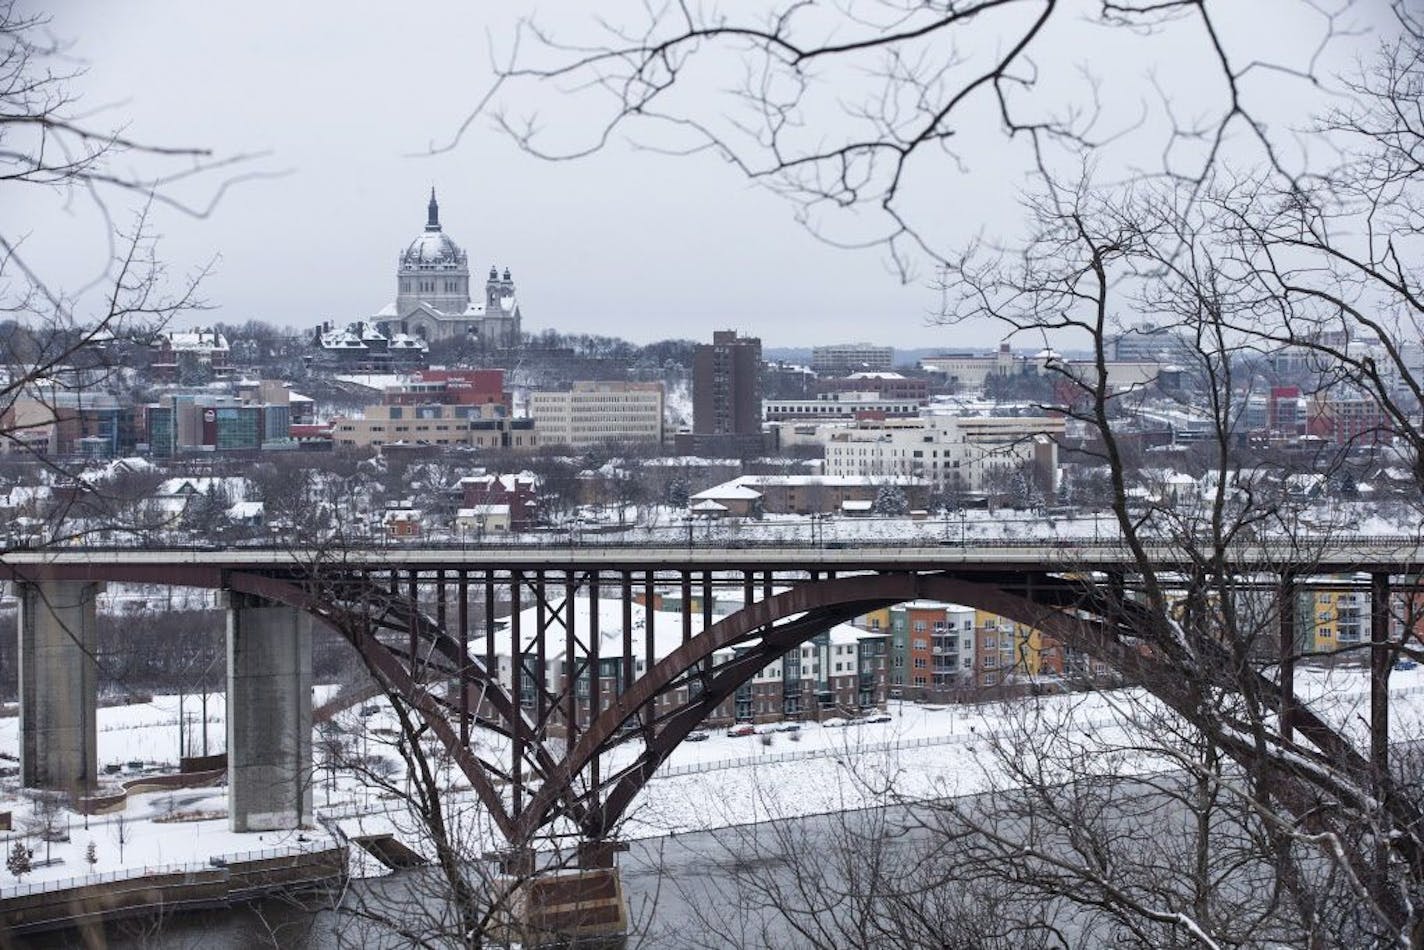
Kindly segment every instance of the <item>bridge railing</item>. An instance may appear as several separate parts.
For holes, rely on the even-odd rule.
[[[1120,550],[1123,546],[1121,537],[1092,537],[1052,533],[1014,537],[942,537],[937,533],[940,522],[926,523],[923,533],[892,536],[805,537],[806,529],[776,525],[741,529],[745,532],[702,534],[690,539],[678,529],[636,529],[628,536],[612,537],[602,534],[589,538],[561,533],[512,533],[473,539],[455,539],[429,536],[343,544],[336,557],[353,553],[414,550],[452,552],[526,548],[540,550],[593,549],[638,549],[650,546],[737,549],[784,549],[831,550],[870,547],[880,549],[946,548],[957,549],[1047,548],[1061,550]],[[156,541],[130,544],[60,544],[37,547],[10,546],[4,553],[119,552],[137,551],[187,553],[219,552],[302,551],[307,549],[266,542],[223,544]],[[1316,539],[1289,537],[1256,539],[1243,542],[1243,546],[1267,545],[1275,541],[1305,544],[1309,540],[1328,543],[1329,549],[1424,547],[1424,535],[1333,534]],[[1178,537],[1146,538],[1148,545],[1179,546],[1184,540]]]
[[[213,856],[201,861],[127,867],[119,870],[44,880],[32,883],[0,887],[0,899],[11,898],[164,875],[189,874],[204,872],[231,865],[313,853],[331,849],[336,846],[331,841],[314,841],[304,845],[297,845]]]

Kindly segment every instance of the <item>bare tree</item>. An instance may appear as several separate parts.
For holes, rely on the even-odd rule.
[[[529,151],[566,159],[603,147],[618,131],[671,151],[708,149],[792,199],[805,224],[825,238],[886,247],[905,275],[916,257],[942,268],[946,322],[996,326],[1001,336],[1088,351],[1085,361],[1049,360],[1053,388],[1038,395],[1089,433],[1084,453],[1106,472],[1112,528],[1129,559],[1119,575],[1082,574],[1069,609],[1045,607],[1037,624],[1145,686],[1126,711],[1145,724],[1135,749],[1170,764],[1170,777],[1134,788],[1110,768],[1101,775],[1002,749],[997,760],[1020,788],[970,819],[949,808],[924,824],[933,842],[960,842],[950,868],[974,867],[994,889],[1013,884],[1035,896],[1024,912],[1059,901],[1083,915],[1082,931],[1122,945],[1424,945],[1424,801],[1390,748],[1379,705],[1369,711],[1373,735],[1364,742],[1328,710],[1304,706],[1292,682],[1295,663],[1311,651],[1293,637],[1296,584],[1350,520],[1339,506],[1311,505],[1291,489],[1291,475],[1347,478],[1352,451],[1391,440],[1424,485],[1420,335],[1419,95],[1424,81],[1424,31],[1410,5],[1398,3],[1377,64],[1342,86],[1350,96],[1311,133],[1343,160],[1289,149],[1265,77],[1310,87],[1334,84],[1313,47],[1296,62],[1265,60],[1204,1],[1095,4],[1100,64],[1131,44],[1169,37],[1201,54],[1200,122],[1180,121],[1171,91],[1127,138],[1162,147],[1148,175],[1115,152],[1122,115],[1109,65],[1080,85],[1058,81],[1050,51],[1065,35],[1068,5],[1045,3],[787,5],[744,16],[715,7],[656,6],[639,25],[611,27],[604,43],[566,44],[528,24],[481,108]],[[1155,395],[1109,374],[1126,314],[1149,319],[1173,340],[1194,390],[1172,398],[1199,426],[1192,493],[1153,491],[1132,433]],[[1359,390],[1369,422],[1336,432],[1300,471],[1264,472],[1243,451],[1260,368],[1284,352],[1313,358],[1314,395]],[[940,213],[913,183],[940,179],[988,128],[1026,147],[1021,166],[1034,172],[1020,236],[991,235],[962,252],[916,212]],[[563,146],[548,136],[590,125],[516,118],[503,96],[526,85],[570,87],[603,107],[587,139]],[[1393,657],[1419,650],[1412,624],[1391,641],[1366,644],[1376,697],[1384,694]],[[823,894],[807,889],[786,895],[778,911],[802,939],[819,940],[805,920],[828,908]],[[888,907],[904,889],[886,872],[836,892],[844,902],[868,893]],[[827,224],[837,211],[868,215],[879,226],[847,237]],[[1319,21],[1322,44],[1338,34],[1338,16],[1303,5]],[[731,84],[732,94],[710,106],[706,90]],[[1152,838],[1167,815],[1173,834]],[[1378,611],[1394,605],[1375,590]]]
[[[906,280],[923,260],[944,266],[966,233],[943,230],[947,180],[979,162],[1004,175],[1042,170],[1089,149],[1123,175],[1142,171],[1142,155],[1160,156],[1156,174],[1198,182],[1220,161],[1246,149],[1283,168],[1292,141],[1267,121],[1283,76],[1310,90],[1319,82],[1318,62],[1330,41],[1349,26],[1343,11],[1308,2],[1275,11],[1308,34],[1293,51],[1273,58],[1249,34],[1254,25],[1202,0],[1072,4],[1040,0],[981,0],[948,4],[910,0],[862,0],[829,8],[788,1],[745,11],[720,5],[649,4],[620,21],[610,16],[571,40],[532,20],[522,21],[500,57],[495,83],[443,148],[455,148],[475,122],[486,116],[530,153],[557,161],[583,157],[625,137],[648,149],[676,154],[710,152],[793,203],[798,217],[813,233],[837,245],[884,248]],[[1147,63],[1169,56],[1182,70],[1149,69]],[[1078,61],[1078,48],[1094,50],[1091,63]],[[1144,104],[1142,88],[1150,87],[1157,101]],[[538,108],[557,89],[557,105]]]
[[[47,520],[42,536],[27,541],[60,541],[76,533],[109,527],[128,511],[106,509],[98,492],[74,489],[74,475],[52,457],[78,449],[64,443],[80,434],[85,411],[104,404],[109,387],[122,387],[123,370],[169,320],[202,306],[196,291],[207,267],[180,278],[168,273],[158,256],[150,221],[151,208],[160,206],[196,216],[208,215],[237,176],[224,177],[200,204],[179,197],[189,183],[200,183],[250,156],[217,159],[205,150],[142,142],[129,137],[117,126],[104,125],[106,112],[84,107],[73,89],[82,74],[62,44],[49,36],[47,15],[27,12],[15,0],[0,1],[0,188],[7,195],[21,189],[53,191],[69,208],[94,216],[107,239],[107,251],[88,283],[72,291],[34,264],[26,248],[26,237],[9,222],[0,226],[0,355],[6,372],[0,387],[0,449],[33,460],[66,488],[67,501]],[[67,519],[67,510],[83,498],[82,518]]]

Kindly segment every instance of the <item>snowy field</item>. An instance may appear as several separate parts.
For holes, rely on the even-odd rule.
[[[981,792],[1002,780],[994,744],[1067,743],[1106,771],[1127,775],[1169,767],[1132,750],[1140,733],[1132,718],[1154,707],[1141,692],[1124,689],[966,706],[926,706],[892,702],[889,722],[832,728],[806,723],[797,737],[775,732],[764,745],[761,736],[729,737],[718,729],[704,741],[679,745],[636,801],[620,833],[627,838],[651,837],[921,799]],[[135,795],[121,821],[112,815],[88,819],[66,812],[70,842],[50,844],[50,854],[62,862],[27,873],[23,884],[73,878],[91,871],[84,855],[90,841],[95,843],[94,873],[177,864],[205,864],[210,857],[289,847],[317,847],[331,840],[326,830],[238,835],[228,831],[226,817],[174,823],[159,820],[178,812],[226,813],[225,787]],[[100,765],[144,761],[155,771],[174,771],[178,754],[178,697],[158,696],[154,702],[99,710]],[[419,828],[400,802],[361,787],[354,776],[321,768],[319,741],[313,799],[321,828],[337,825],[347,834],[391,832],[419,848]],[[1363,740],[1367,726],[1368,674],[1359,668],[1298,669],[1297,688],[1323,715]],[[1391,732],[1399,740],[1424,732],[1424,672],[1423,668],[1392,675]],[[499,844],[473,793],[461,790],[463,778],[450,772],[451,804],[473,853]],[[361,750],[395,761],[392,716],[384,709],[372,715],[345,714],[341,721]],[[20,830],[30,826],[29,804],[10,778],[0,786],[0,809],[14,809]],[[226,746],[221,694],[209,699],[209,750],[216,753]],[[0,754],[18,753],[18,721],[0,718]],[[603,759],[604,772],[630,762],[642,748],[631,742]],[[196,699],[184,700],[190,747],[200,752]],[[358,854],[353,866],[357,873],[378,874],[384,869]],[[31,839],[37,861],[44,856],[44,843]],[[324,701],[333,688],[319,687],[313,700]],[[5,873],[0,890],[17,884]],[[477,745],[494,742],[487,734],[477,738]],[[115,779],[132,777],[127,767]]]

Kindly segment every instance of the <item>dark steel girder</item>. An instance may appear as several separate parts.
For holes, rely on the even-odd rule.
[[[602,788],[593,789],[583,797],[590,799],[585,810],[582,830],[587,837],[602,837],[616,822],[663,761],[702,721],[708,714],[767,666],[808,640],[864,613],[891,605],[895,602],[882,600],[846,604],[831,608],[819,608],[797,619],[773,628],[762,635],[760,642],[746,652],[717,667],[705,678],[703,690],[667,718],[663,726],[648,742],[644,753],[631,765],[610,778],[611,791],[602,799]]]

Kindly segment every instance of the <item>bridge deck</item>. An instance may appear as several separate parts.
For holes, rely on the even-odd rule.
[[[120,580],[134,569],[160,583],[168,570],[171,584],[192,583],[191,575],[236,570],[304,573],[319,569],[422,570],[712,570],[907,571],[952,570],[957,573],[1050,572],[1131,570],[1136,564],[1131,552],[1118,543],[1049,540],[962,544],[885,543],[836,545],[740,544],[701,546],[610,544],[389,545],[346,549],[228,548],[63,548],[11,551],[0,556],[0,578],[64,577]],[[1313,573],[1317,574],[1359,572],[1415,573],[1424,568],[1424,546],[1417,538],[1329,538],[1316,545],[1242,545],[1232,551],[1231,567],[1244,571]],[[1164,570],[1187,566],[1195,560],[1182,547],[1162,545],[1147,551],[1154,564]]]

